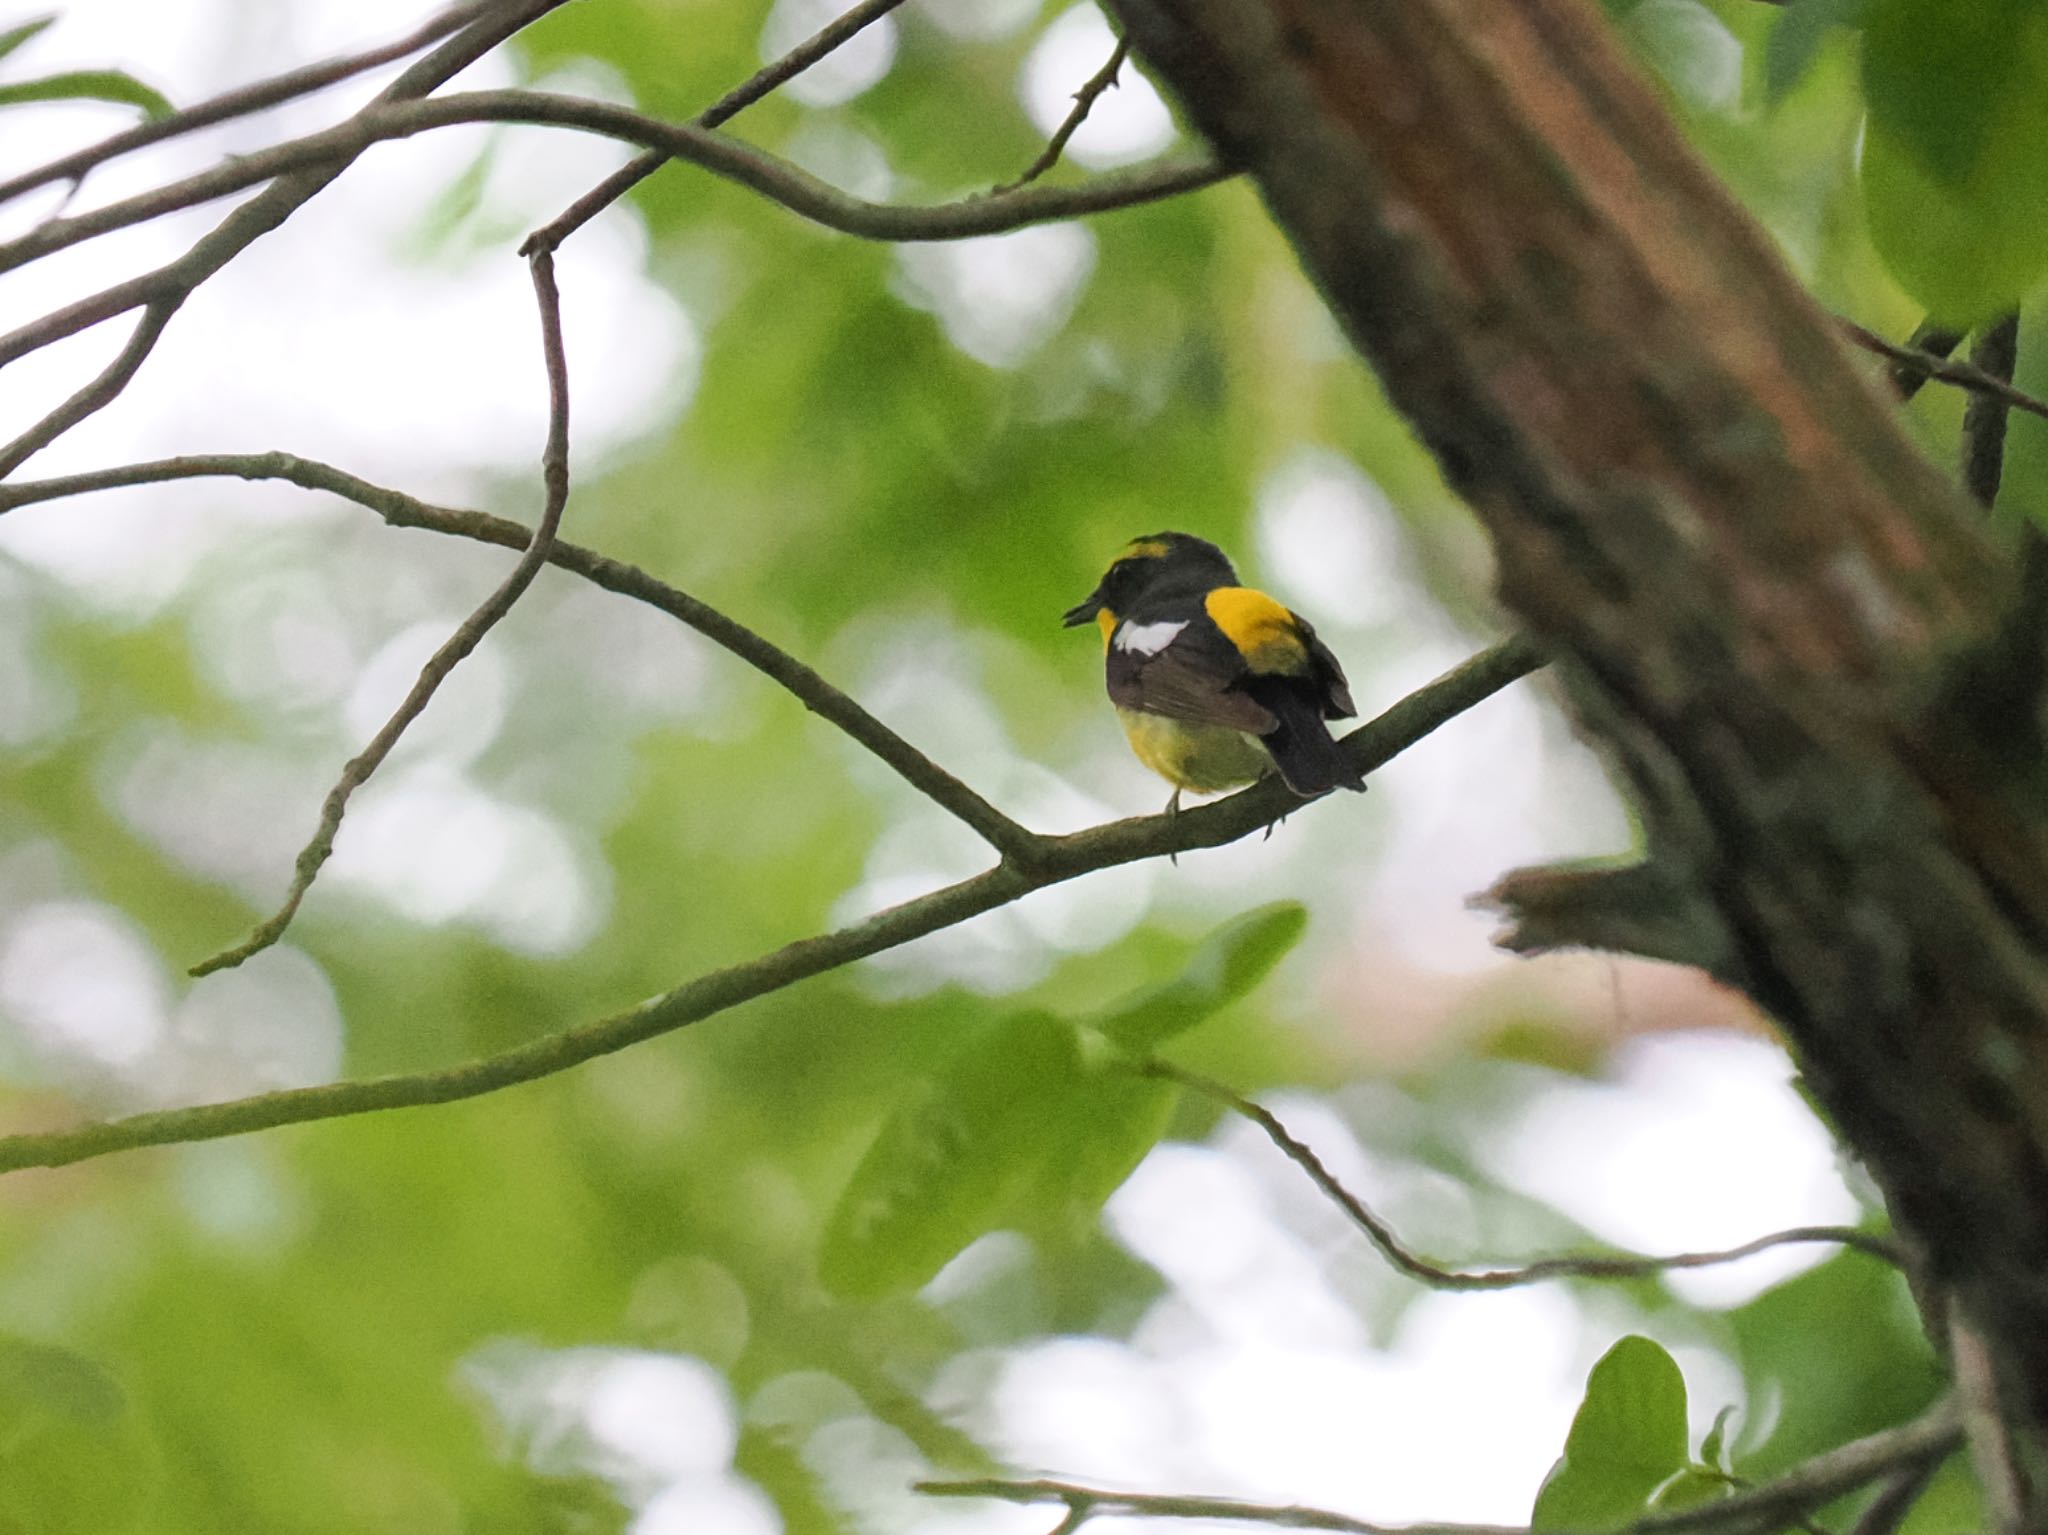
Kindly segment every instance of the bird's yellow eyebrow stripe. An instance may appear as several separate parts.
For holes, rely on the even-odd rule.
[[[1208,616],[1245,659],[1252,672],[1290,674],[1302,671],[1308,655],[1294,615],[1276,600],[1257,590],[1241,587],[1219,587],[1208,592],[1203,600]]]
[[[1164,558],[1169,552],[1169,547],[1164,541],[1153,539],[1138,539],[1127,546],[1120,558]]]

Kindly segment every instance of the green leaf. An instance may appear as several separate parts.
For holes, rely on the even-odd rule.
[[[1873,122],[1867,131],[1860,176],[1872,241],[1893,276],[1932,316],[1962,329],[2017,305],[2048,269],[2048,188],[2030,171],[2023,175],[2000,167],[1979,178],[1987,186],[2035,183],[2034,192],[1958,192],[1937,181],[1920,162]],[[2021,151],[2011,145],[1996,156],[2002,162],[2012,161]]]
[[[1775,105],[1800,84],[1810,70],[1829,32],[1836,27],[1859,28],[1867,0],[1799,0],[1798,4],[1783,7],[1766,42],[1763,74],[1766,103]]]
[[[1247,995],[1299,941],[1307,927],[1307,909],[1297,902],[1277,902],[1247,912],[1216,929],[1198,945],[1180,974],[1172,980],[1137,993],[1102,1017],[1094,1027],[1128,1052],[1143,1053],[1205,1021],[1224,1006]]]
[[[1732,1473],[1732,1462],[1727,1437],[1727,1425],[1738,1409],[1732,1404],[1720,1409],[1702,1443],[1699,1454],[1700,1462],[1724,1473]]]
[[[2031,90],[2035,77],[2022,64],[2036,0],[1872,0],[1867,11],[1862,59],[1864,86],[1870,116],[1943,183],[1958,188],[1966,182],[1995,136],[2000,118]]]
[[[1538,1492],[1532,1517],[1533,1529],[1590,1531],[1619,1527],[1644,1512],[1661,1486],[1687,1467],[1686,1393],[1683,1378],[1671,1356],[1653,1340],[1633,1334],[1618,1341],[1592,1368],[1583,1400],[1570,1428],[1564,1452]]]
[[[119,1386],[99,1365],[70,1351],[21,1340],[0,1338],[0,1530],[35,1530],[40,1535],[89,1535],[135,1528],[152,1468],[148,1445]]]
[[[147,119],[158,120],[172,115],[174,107],[163,94],[122,71],[109,70],[67,72],[28,81],[0,85],[0,107],[65,100],[96,100],[139,108]]]
[[[820,1256],[820,1275],[827,1288],[845,1298],[869,1298],[918,1287],[998,1221],[1047,1155],[1047,1126],[1057,1121],[1081,1080],[1077,1031],[1072,1023],[1031,1012],[1005,1019],[955,1054],[936,1078],[924,1084],[890,1116],[854,1173],[829,1221]]]
[[[1774,1398],[1785,1404],[1766,1440],[1745,1447],[1744,1475],[1764,1480],[1838,1444],[1902,1422],[1922,1412],[1945,1388],[1909,1290],[1897,1271],[1858,1252],[1845,1251],[1726,1313],[1746,1387],[1760,1398]],[[1816,1318],[1854,1317],[1857,1325],[1823,1334]]]
[[[1123,1056],[1102,1048],[1097,1042],[1098,1058],[1088,1061],[1084,1071],[1042,1126],[1039,1143],[1045,1149],[1032,1179],[1022,1187],[1014,1207],[1019,1226],[1057,1240],[1070,1241],[1090,1229],[1103,1205],[1163,1136],[1181,1092],[1173,1083],[1138,1075]]]
[[[52,25],[57,19],[56,13],[50,13],[29,20],[0,32],[0,60],[5,58]]]
[[[1652,1495],[1649,1506],[1659,1513],[1676,1512],[1725,1499],[1734,1489],[1730,1478],[1724,1473],[1702,1466],[1687,1466],[1666,1480]]]
[[[2028,0],[1869,0],[1862,65],[1870,116],[1860,171],[1873,242],[1896,278],[1939,319],[1963,326],[2013,306],[2048,273],[2048,92],[2039,87],[2048,74],[2048,11]]]

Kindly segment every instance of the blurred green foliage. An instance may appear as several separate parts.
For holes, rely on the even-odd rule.
[[[1336,894],[1381,852],[1380,797],[1308,813],[1227,880],[1119,884],[1069,928],[1005,912],[891,962],[830,976],[572,1075],[479,1101],[0,1180],[0,1530],[528,1531],[623,1529],[636,1488],[551,1370],[595,1347],[703,1362],[729,1395],[733,1465],[794,1534],[909,1525],[858,1501],[848,1469],[982,1471],[996,1458],[961,1399],[996,1349],[1065,1332],[1127,1338],[1167,1281],[1103,1232],[1098,1208],[1157,1138],[1205,1139],[1215,1112],[1127,1073],[1115,1048],[1183,1052],[1248,1090],[1289,1082],[1324,1092],[1363,1147],[1467,1191],[1470,1251],[1554,1250],[1585,1237],[1569,1218],[1495,1182],[1470,1145],[1554,1070],[1596,1071],[1598,1052],[1536,1012],[1492,1017],[1502,1067],[1435,1057],[1366,1101],[1341,1095],[1370,1052],[1328,1017],[1313,984],[1352,944]],[[1071,303],[1000,366],[970,356],[904,255],[808,227],[740,190],[673,167],[634,193],[650,273],[675,291],[701,333],[699,376],[657,428],[576,487],[572,536],[681,583],[824,669],[1005,805],[1047,793],[1045,771],[1111,760],[1095,652],[1057,624],[1117,545],[1177,525],[1256,559],[1261,487],[1303,451],[1355,463],[1381,492],[1432,597],[1477,637],[1489,612],[1479,541],[1365,371],[1347,356],[1250,192],[1239,185],[1090,223]],[[488,793],[555,826],[592,917],[573,942],[526,941],[572,898],[547,888],[495,923],[329,880],[292,930],[299,972],[252,965],[247,1022],[217,1073],[173,1077],[186,1095],[253,1090],[324,984],[352,1074],[420,1068],[500,1048],[631,1001],[976,866],[971,842],[784,697],[706,648],[630,627],[551,576],[489,644],[509,675],[504,727],[464,770]],[[1693,137],[1828,306],[1900,335],[1929,303],[1975,314],[2033,282],[2042,101],[2032,8],[1982,6],[1968,35],[2020,28],[2012,64],[1976,96],[1950,87],[1986,61],[1974,45],[1926,49],[1947,4],[1642,0],[1608,7]],[[0,552],[0,604],[51,699],[44,725],[0,735],[0,919],[78,908],[151,965],[169,1036],[208,993],[168,976],[233,936],[274,896],[326,778],[357,743],[332,709],[240,692],[206,650],[209,618],[251,572],[229,557],[203,562],[159,610],[117,611]],[[1725,1313],[1689,1304],[1660,1282],[1604,1293],[1589,1334],[1651,1324],[1734,1362],[1757,1434],[1736,1459],[1757,1476],[1921,1408],[1936,1377],[1897,1277],[1852,1253]],[[734,127],[769,149],[879,157],[901,202],[954,197],[1010,178],[1041,146],[1015,83],[1051,12],[952,31],[912,4],[885,77],[836,106],[771,96]],[[519,44],[528,75],[601,60],[647,111],[685,116],[759,66],[762,5],[594,0],[560,9]],[[1543,1526],[1611,1524],[1687,1471],[1684,1381],[1661,1346],[1629,1337],[1602,1360],[1537,1514]],[[368,652],[406,622],[473,601],[480,553],[362,526],[349,514],[294,522],[261,550]],[[14,1023],[0,1040],[0,1112],[23,1127],[156,1100],[148,1074],[38,1053]],[[474,168],[416,233],[421,260],[489,242]],[[950,1290],[916,1288],[992,1228],[1029,1232],[1028,1255]],[[2026,509],[2048,484],[2038,423],[2016,422],[2009,492]],[[1959,404],[1928,389],[1910,412],[1931,453],[1951,455]],[[1355,677],[1413,641],[1368,621],[1344,637]],[[1949,1476],[1910,1530],[1969,1522],[1967,1478]],[[1414,1296],[1406,1287],[1357,1301],[1374,1337],[1388,1337]],[[244,842],[165,829],[227,821]]]
[[[163,94],[125,72],[116,70],[76,70],[25,80],[0,80],[0,107],[71,101],[97,101],[138,108],[144,117],[153,120],[171,115],[174,106]],[[53,14],[33,18],[0,31],[0,61],[33,40],[58,18]]]
[[[1864,25],[1864,83],[1870,111],[1861,169],[1875,243],[1905,285],[1944,321],[1964,326],[2014,308],[2048,270],[2048,100],[2048,15],[2025,0],[1871,0]]]
[[[1308,915],[1299,903],[1279,902],[1233,920],[1197,946],[1182,974],[1114,1007],[1090,1029],[1040,1013],[1019,1014],[975,1033],[887,1119],[840,1198],[826,1230],[819,1264],[826,1287],[845,1297],[875,1296],[922,1286],[978,1237],[1006,1227],[1057,1236],[1083,1230],[1163,1133],[1177,1093],[1169,1084],[1137,1077],[1144,1054],[1247,994],[1302,936]]]

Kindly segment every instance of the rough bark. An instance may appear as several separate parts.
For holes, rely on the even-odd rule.
[[[2017,590],[2012,561],[1961,494],[1917,453],[1766,239],[1698,162],[1587,0],[1114,0],[1138,51],[1223,154],[1249,172],[1335,313],[1493,537],[1503,598],[1552,655],[1583,726],[1606,749],[1642,814],[1654,877],[1533,874],[1499,892],[1511,910],[1528,894],[1527,943],[1604,942],[1640,930],[1745,988],[1781,1022],[1815,1090],[1988,1341],[2015,1412],[2048,1421],[2048,824],[2031,697],[1984,708]],[[1668,891],[1673,912],[1618,922],[1617,912]]]

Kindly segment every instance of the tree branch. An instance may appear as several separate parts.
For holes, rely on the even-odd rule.
[[[707,130],[716,128],[849,41],[861,31],[899,7],[904,0],[864,0],[691,119],[695,126]],[[634,158],[568,207],[556,219],[534,231],[520,247],[521,254],[557,249],[575,231],[672,158],[668,153],[652,149]]]
[[[2031,1528],[2026,1512],[2032,1500],[2017,1458],[2013,1434],[2006,1420],[1996,1370],[1984,1338],[1961,1316],[1951,1311],[1949,1321],[1948,1350],[1960,1411],[1960,1423],[1983,1499],[1986,1522],[1993,1535],[2021,1535]]]
[[[1210,1099],[1253,1124],[1340,1209],[1397,1271],[1431,1288],[1448,1291],[1486,1291],[1507,1289],[1558,1278],[1626,1280],[1729,1263],[1778,1246],[1823,1243],[1849,1247],[1899,1267],[1904,1259],[1894,1244],[1876,1234],[1845,1226],[1807,1226],[1778,1231],[1729,1249],[1658,1256],[1583,1254],[1549,1257],[1513,1268],[1467,1271],[1446,1268],[1414,1253],[1403,1244],[1391,1227],[1328,1171],[1312,1149],[1292,1134],[1272,1112],[1220,1082],[1160,1060],[1140,1067],[1142,1074],[1170,1081]]]
[[[1074,104],[1040,153],[1018,177],[993,189],[990,195],[1000,195],[1014,191],[1040,178],[1057,164],[1073,135],[1086,120],[1096,102],[1105,91],[1118,83],[1118,75],[1129,54],[1129,40],[1119,37],[1106,63],[1072,95]]]
[[[1892,1472],[1878,1492],[1858,1517],[1849,1535],[1894,1535],[1926,1489],[1940,1465],[1940,1459],[1931,1457],[1923,1461],[1910,1464]]]
[[[2017,592],[2016,561],[1906,434],[1771,241],[1694,151],[1593,1],[1110,0],[1140,58],[1227,163],[1243,166],[1340,323],[1491,536],[1502,603],[1556,656],[1563,693],[1630,793],[1647,848],[1712,903],[1754,997],[1784,1028],[1819,1101],[1882,1186],[1892,1215],[1991,1346],[2008,1402],[2048,1425],[2048,1104],[2048,826],[2037,761],[2015,771],[1998,735],[1931,711],[1958,658],[1984,642]]]
[[[119,156],[318,92],[334,84],[405,57],[486,14],[499,0],[466,0],[443,11],[401,39],[355,54],[306,66],[210,98],[157,120],[144,122],[0,183],[0,204],[38,188],[59,181],[81,182],[92,169]]]
[[[1909,355],[1918,358],[1922,353],[1945,361],[1964,338],[1964,334],[1928,317],[1921,322],[1907,339],[1904,348]],[[1916,361],[1895,362],[1889,372],[1890,382],[1901,400],[1911,400],[1928,380],[1929,376]]]
[[[628,1010],[551,1033],[503,1052],[447,1068],[267,1093],[214,1104],[146,1113],[60,1131],[0,1136],[0,1171],[64,1165],[124,1150],[232,1136],[284,1125],[462,1100],[542,1078],[707,1018],[721,1011],[962,922],[1051,885],[1142,859],[1228,844],[1305,807],[1283,784],[1270,777],[1224,800],[1178,812],[1113,822],[1071,835],[1038,838],[1030,866],[1009,862],[825,935],[797,941],[751,961],[707,974]],[[1541,664],[1538,654],[1521,640],[1508,640],[1480,654],[1403,699],[1343,739],[1345,755],[1368,772]],[[652,579],[569,545],[557,544],[552,559],[563,567],[622,580],[617,590]],[[504,542],[478,528],[447,526],[445,530]],[[522,542],[526,530],[508,525]]]
[[[1837,320],[1843,334],[1858,347],[1892,361],[1896,372],[1907,371],[1917,376],[1945,382],[2048,419],[2048,404],[1972,364],[1949,360],[1937,354],[1894,343],[1848,319]]]
[[[363,750],[348,762],[324,800],[314,835],[295,859],[294,875],[282,905],[243,941],[192,966],[194,978],[237,966],[281,939],[332,851],[351,797],[379,768],[414,720],[420,716],[444,681],[522,597],[552,554],[569,495],[569,384],[558,288],[552,253],[538,250],[529,260],[539,314],[548,398],[548,427],[542,458],[544,502],[535,532],[510,572],[427,661],[405,698]]]
[[[808,220],[863,239],[894,242],[949,241],[999,233],[1030,225],[1128,208],[1206,188],[1235,174],[1215,160],[1171,162],[1106,174],[1071,188],[1027,187],[1013,193],[921,206],[877,204],[849,195],[789,163],[723,135],[653,119],[610,104],[529,91],[469,92],[380,110],[372,121],[377,138],[394,138],[464,122],[506,122],[569,127],[656,148],[748,188]]]
[[[116,399],[141,368],[182,303],[185,295],[169,295],[146,304],[127,342],[105,369],[94,379],[0,450],[0,480],[5,478],[35,454]]]
[[[1610,1535],[1687,1535],[1708,1530],[1728,1535],[1761,1535],[1781,1528],[1788,1520],[1902,1468],[1926,1464],[1951,1454],[1961,1440],[1953,1408],[1945,1403],[1919,1420],[1869,1436],[1806,1462],[1776,1480],[1718,1501],[1671,1513],[1652,1514],[1621,1526]],[[1058,1501],[1093,1516],[1229,1520],[1286,1528],[1342,1532],[1346,1535],[1529,1535],[1521,1527],[1477,1524],[1434,1523],[1387,1525],[1312,1507],[1271,1505],[1196,1495],[1128,1493],[1051,1479],[1017,1480],[980,1478],[917,1483],[914,1490],[935,1497],[988,1499],[1027,1504]]]
[[[1652,852],[1649,856],[1624,860],[1602,859],[1508,871],[1489,889],[1472,897],[1467,905],[1501,914],[1505,924],[1492,940],[1500,947],[1526,956],[1570,948],[1630,954],[1701,969],[1724,984],[1741,989],[1747,983],[1738,944],[1717,909],[1682,868],[1669,867]]]
[[[208,171],[71,218],[54,220],[0,247],[0,274],[83,241],[250,188],[308,166],[330,166],[327,180],[370,145],[447,126],[492,122],[568,127],[654,148],[747,187],[813,222],[866,239],[903,242],[957,240],[1141,204],[1210,186],[1231,173],[1213,162],[1169,163],[1109,174],[1070,188],[1032,188],[929,206],[878,204],[851,196],[763,150],[693,125],[670,123],[607,103],[523,89],[473,92],[371,108],[331,128],[230,160]],[[0,338],[0,365],[146,300],[174,281],[174,267],[111,288]],[[521,249],[547,248],[541,231]]]
[[[0,365],[136,308],[151,308],[116,362],[92,383],[5,448],[0,475],[12,472],[20,463],[117,397],[145,361],[174,314],[192,292],[256,240],[277,227],[339,176],[370,141],[365,141],[298,168],[237,209],[173,263],[68,305],[0,339]],[[565,0],[510,0],[470,23],[449,40],[401,73],[364,113],[412,99],[434,89],[526,25]]]
[[[556,543],[549,561],[607,590],[639,600],[675,618],[771,679],[899,774],[909,784],[972,829],[1008,861],[1029,865],[1037,856],[1041,840],[939,766],[811,668],[750,629],[691,596],[635,568],[574,544]],[[523,524],[477,512],[438,507],[315,461],[281,453],[195,456],[139,463],[49,480],[0,485],[0,516],[15,508],[98,491],[196,478],[230,477],[251,480],[283,480],[306,489],[327,492],[371,510],[393,526],[439,532],[517,550],[526,548],[531,535]]]

